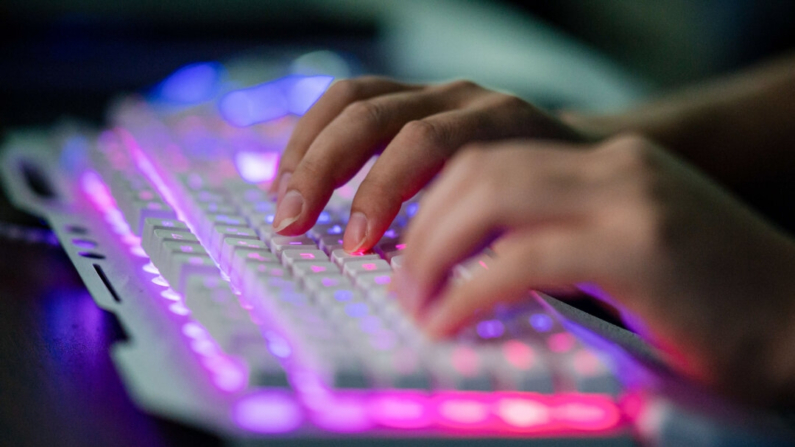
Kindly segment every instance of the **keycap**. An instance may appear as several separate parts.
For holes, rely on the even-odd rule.
[[[168,205],[164,202],[159,200],[151,200],[147,201],[141,200],[133,200],[127,208],[125,216],[129,223],[131,228],[136,235],[141,236],[144,227],[145,219],[149,218],[176,219],[176,212]]]
[[[207,254],[197,254],[179,253],[172,256],[167,268],[168,276],[163,275],[168,281],[172,288],[179,293],[184,290],[185,282],[191,275],[217,275],[219,271],[217,266]]]
[[[226,238],[231,237],[241,239],[246,239],[257,240],[258,238],[256,232],[249,228],[241,226],[228,226],[221,224],[216,224],[212,231],[208,246],[210,252],[219,257],[223,242]]]
[[[359,259],[357,260],[350,260],[344,263],[343,270],[343,274],[350,277],[355,278],[357,275],[365,273],[387,273],[391,272],[391,268],[387,262],[381,259],[373,259],[375,260],[367,259]]]
[[[486,254],[481,254],[453,267],[452,271],[453,277],[453,281],[460,283],[469,281],[475,276],[489,269],[493,263],[493,257]]]
[[[310,275],[325,274],[338,273],[339,271],[338,267],[334,264],[328,261],[305,261],[301,262],[296,262],[291,265],[291,270],[294,276],[300,281],[305,276]]]
[[[442,388],[473,391],[490,391],[494,389],[492,377],[486,366],[486,360],[480,349],[474,346],[460,345],[438,346],[433,352],[433,369],[438,385]]]
[[[499,388],[505,390],[526,391],[550,394],[555,390],[552,372],[549,367],[549,359],[545,351],[539,347],[517,340],[509,340],[500,344],[484,349],[487,364],[495,377]]]
[[[323,274],[307,275],[301,277],[301,281],[303,289],[311,293],[320,291],[326,289],[334,289],[340,287],[351,287],[353,286],[349,279],[341,274],[337,269],[332,272]]]
[[[319,248],[326,253],[329,257],[333,251],[337,249],[342,249],[343,245],[343,240],[341,236],[332,235],[330,236],[325,236],[320,239],[318,243]]]
[[[587,393],[598,393],[616,395],[620,392],[620,385],[604,361],[596,354],[592,351],[586,348],[580,348],[571,354],[565,357],[563,372],[573,384],[575,389],[580,392]]]
[[[347,252],[340,248],[340,249],[333,250],[330,257],[333,262],[342,268],[345,263],[351,261],[363,261],[361,260],[374,261],[381,259],[375,254],[371,252],[363,254],[351,254]]]
[[[176,253],[203,255],[207,255],[207,253],[198,241],[177,241],[166,241],[161,244],[156,256],[150,259],[153,263],[160,271],[163,276],[166,277],[170,274],[169,270],[172,258]]]
[[[257,239],[249,237],[227,237],[222,240],[219,263],[224,270],[228,271],[231,263],[233,254],[236,250],[243,249],[254,249],[267,250],[267,247],[265,243]]]
[[[391,257],[390,264],[393,270],[397,271],[398,270],[403,267],[404,257],[404,255],[396,255]]]
[[[328,261],[328,258],[325,253],[313,247],[312,248],[306,249],[284,249],[281,254],[282,263],[287,267],[292,267],[293,264],[297,262],[313,262]]]
[[[385,291],[391,282],[391,271],[376,271],[370,272],[359,273],[354,277],[354,282],[357,287],[370,291],[377,289]]]
[[[316,248],[315,242],[306,236],[285,236],[275,235],[270,241],[270,247],[272,251],[278,255],[281,255],[282,251],[286,249],[312,249]]]
[[[239,248],[233,253],[231,266],[228,273],[233,283],[237,283],[243,279],[242,276],[248,262],[249,263],[261,263],[280,264],[279,259],[267,249]]]
[[[328,223],[324,224],[317,223],[307,234],[307,236],[314,240],[319,242],[323,238],[327,236],[334,236],[341,237],[344,232],[345,228],[344,224],[337,222],[332,223]]]
[[[398,242],[392,241],[377,244],[374,248],[374,251],[380,255],[384,259],[389,262],[395,256],[400,255],[405,248],[405,243]]]
[[[144,222],[144,229],[142,233],[142,247],[151,255],[150,250],[152,246],[151,241],[154,231],[159,229],[166,230],[186,232],[190,232],[190,231],[185,223],[179,220],[173,219],[147,218]]]

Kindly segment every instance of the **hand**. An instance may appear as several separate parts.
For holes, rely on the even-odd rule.
[[[395,281],[400,299],[433,337],[448,334],[471,318],[477,309],[526,298],[529,289],[558,288],[584,283],[596,284],[610,295],[622,309],[645,323],[644,335],[663,352],[676,370],[747,402],[770,404],[795,397],[795,353],[793,349],[795,290],[795,249],[792,242],[691,168],[648,141],[635,137],[620,137],[592,147],[544,142],[515,142],[473,146],[456,155],[427,193],[407,232],[404,265]],[[463,285],[445,282],[451,267],[491,240],[497,256],[490,267]]]
[[[345,249],[351,252],[368,250],[381,238],[398,212],[402,203],[417,193],[443,166],[447,159],[465,143],[517,137],[580,139],[579,134],[517,97],[488,90],[465,80],[430,86],[403,84],[376,76],[337,81],[299,121],[282,156],[277,176],[271,187],[271,192],[279,194],[274,226],[279,233],[289,235],[301,234],[311,228],[336,187],[343,185],[380,149],[386,146],[362,184],[353,200],[350,219],[343,238]]]

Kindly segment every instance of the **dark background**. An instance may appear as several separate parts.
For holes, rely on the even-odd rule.
[[[256,48],[289,45],[310,48],[335,48],[357,54],[372,71],[389,72],[390,55],[381,43],[393,17],[381,8],[378,1],[193,1],[5,0],[0,5],[0,131],[21,126],[49,126],[66,114],[100,125],[108,101],[121,92],[137,91],[152,85],[180,66],[194,61],[217,60]],[[5,198],[0,198],[0,223],[20,225],[0,232],[0,445],[217,445],[218,439],[189,428],[145,416],[130,403],[107,355],[111,342],[124,336],[114,319],[96,307],[63,253],[55,246],[26,239],[23,230],[46,225],[13,209]],[[550,2],[503,2],[494,4],[517,14],[533,15],[599,52],[644,82],[651,96],[790,51],[795,41],[795,2],[771,0],[558,0]],[[769,179],[764,185],[750,185],[738,192],[766,215],[786,228],[794,228],[789,212],[793,188],[789,179]],[[476,2],[446,2],[464,8]]]

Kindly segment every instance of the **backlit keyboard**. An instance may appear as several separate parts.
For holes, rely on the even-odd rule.
[[[433,342],[420,333],[389,291],[392,271],[402,265],[402,233],[419,206],[418,198],[406,203],[390,229],[370,253],[354,256],[343,251],[341,239],[355,191],[366,170],[336,192],[315,226],[303,236],[287,237],[273,233],[274,203],[264,191],[297,118],[327,86],[331,78],[293,76],[216,96],[195,105],[175,107],[132,96],[117,103],[110,113],[111,126],[102,132],[61,131],[47,137],[25,135],[10,144],[29,156],[38,147],[61,192],[60,202],[32,206],[49,220],[99,305],[116,313],[131,341],[115,345],[112,355],[133,399],[149,411],[234,437],[335,439],[341,437],[413,439],[473,438],[604,442],[608,446],[628,442],[625,417],[619,405],[623,391],[605,355],[579,341],[541,295],[530,295],[522,305],[497,307],[450,340]],[[452,281],[465,281],[489,266],[493,254],[487,251],[454,268]]]

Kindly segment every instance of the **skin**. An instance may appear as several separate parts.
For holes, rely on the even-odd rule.
[[[792,405],[795,395],[795,323],[793,287],[795,248],[790,238],[736,201],[720,184],[732,186],[770,173],[795,170],[793,117],[795,113],[795,57],[790,57],[716,82],[646,104],[631,112],[608,116],[586,116],[570,113],[556,118],[515,97],[462,81],[430,86],[404,84],[381,78],[368,77],[336,82],[299,122],[285,151],[272,190],[279,197],[274,225],[281,234],[298,235],[310,229],[334,189],[348,181],[376,152],[381,154],[355,196],[343,248],[352,252],[369,250],[381,237],[404,202],[435,178],[406,234],[405,265],[395,281],[400,301],[430,335],[443,338],[470,321],[478,308],[526,298],[528,289],[569,289],[583,283],[596,284],[613,298],[613,304],[644,324],[643,335],[666,355],[671,366],[689,377],[744,402],[768,406]],[[462,286],[446,282],[451,268],[490,243],[497,255],[493,266]]]

